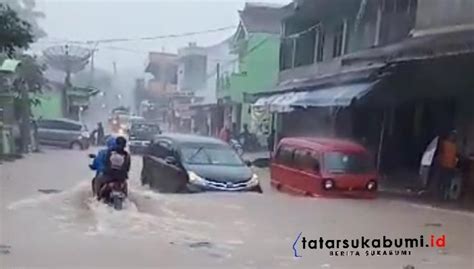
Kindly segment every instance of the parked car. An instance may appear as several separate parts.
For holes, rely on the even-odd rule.
[[[372,198],[376,195],[378,183],[378,175],[368,152],[363,146],[349,141],[335,139],[315,138],[284,138],[278,145],[271,162],[271,185],[279,189],[285,189],[289,191],[311,196],[338,196],[345,195]]]
[[[80,122],[67,119],[41,119],[37,121],[38,127],[38,139],[40,144],[64,147],[83,150],[89,148],[89,133],[86,126]]]
[[[194,135],[172,134],[156,136],[148,148],[146,153],[143,157],[143,166],[141,174],[141,178],[142,184],[149,184],[151,188],[170,193],[182,192],[221,191],[249,191],[262,192],[259,182],[256,175],[252,173],[250,162],[244,162],[238,154],[226,143],[218,139]]]
[[[160,127],[157,123],[150,122],[143,120],[132,120],[129,135],[129,148],[131,154],[144,153],[153,138],[161,133]]]

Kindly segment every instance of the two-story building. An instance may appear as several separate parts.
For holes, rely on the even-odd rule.
[[[144,101],[148,103],[153,107],[154,115],[150,115],[149,112],[147,116],[157,119],[171,125],[173,121],[173,115],[171,112],[170,107],[172,96],[177,93],[178,76],[177,78],[179,61],[178,63],[178,54],[162,52],[150,52],[149,54],[147,66],[145,71],[153,76],[153,78],[148,80],[147,85],[142,85],[142,81],[137,81],[135,97],[137,106]]]
[[[380,170],[388,173],[402,169],[417,170],[424,148],[433,138],[455,128],[462,134],[466,154],[474,153],[472,128],[474,120],[474,113],[467,100],[473,100],[474,80],[470,74],[474,66],[474,2],[469,0],[442,1],[436,0],[297,0],[282,9],[286,12],[282,25],[279,83],[273,92],[254,95],[254,106],[272,112],[279,137],[301,135],[315,135],[345,137],[363,142],[375,153]]]
[[[246,102],[245,96],[256,93],[270,91],[278,83],[279,63],[280,35],[280,21],[283,16],[283,11],[280,6],[257,3],[246,3],[244,9],[239,12],[240,22],[236,32],[231,40],[231,44],[233,52],[237,57],[237,70],[231,74],[223,74],[219,87],[218,92],[219,105],[224,115],[224,122],[237,128],[236,133],[245,124],[252,125],[252,119],[250,111],[250,103]],[[256,131],[254,127],[251,131]]]
[[[192,105],[193,112],[193,126],[197,131],[198,133],[206,135],[217,135],[223,124],[223,111],[220,106],[217,105],[217,90],[221,85],[225,84],[225,79],[229,77],[236,69],[237,63],[237,56],[231,51],[232,38],[227,38],[221,42],[204,48],[206,52],[206,65],[207,73],[205,77],[205,84],[194,92],[195,100]]]

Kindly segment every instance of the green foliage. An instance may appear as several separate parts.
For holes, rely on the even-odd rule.
[[[7,5],[16,12],[19,18],[27,22],[31,25],[31,32],[33,36],[34,41],[38,40],[38,39],[46,36],[45,32],[39,25],[38,20],[45,18],[45,14],[42,12],[36,10],[36,0],[0,0],[0,4],[5,4]]]
[[[17,48],[21,48],[25,49],[28,48],[29,44],[33,42],[33,37],[31,27],[29,23],[19,18],[16,12],[10,8],[10,7],[0,3],[0,53],[5,53],[9,56],[12,56]]]
[[[26,86],[31,93],[36,93],[41,92],[42,89],[47,85],[47,81],[44,76],[44,71],[46,70],[46,66],[38,64],[36,57],[28,55],[24,55],[20,57],[21,63],[19,67],[19,77]]]

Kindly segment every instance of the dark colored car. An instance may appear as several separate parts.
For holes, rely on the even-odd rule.
[[[154,123],[146,122],[141,120],[139,121],[132,121],[131,126],[129,132],[129,146],[131,154],[139,154],[144,153],[149,145],[151,140],[157,135],[161,133],[160,128],[158,124]]]
[[[251,171],[249,162],[244,162],[241,158],[229,145],[218,139],[193,135],[173,134],[157,136],[148,148],[146,153],[143,157],[143,166],[141,174],[141,178],[142,184],[149,184],[151,188],[170,193],[183,192],[218,191],[249,191],[262,192],[257,176]]]
[[[56,146],[84,150],[89,148],[89,133],[86,126],[80,122],[67,119],[41,119],[37,121],[38,131],[38,139],[40,144]]]

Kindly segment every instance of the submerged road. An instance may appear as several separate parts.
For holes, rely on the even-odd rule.
[[[402,268],[408,264],[418,268],[474,268],[474,218],[472,214],[440,210],[399,201],[384,200],[320,199],[293,196],[275,191],[269,187],[268,171],[257,170],[264,189],[264,195],[249,193],[210,193],[177,195],[159,194],[139,185],[141,157],[133,157],[130,202],[123,211],[118,212],[91,199],[90,188],[91,172],[88,168],[87,152],[46,148],[44,153],[31,155],[22,160],[0,164],[0,268],[101,268],[282,268]],[[384,238],[419,238],[422,234],[428,244],[431,236],[445,236],[446,248],[390,248],[392,255],[374,252],[359,249],[359,256],[353,251],[331,253],[326,249],[321,249],[317,242],[308,243],[310,239],[331,239]],[[409,255],[400,255],[402,250],[410,251]],[[307,247],[303,250],[303,237]],[[309,250],[308,245],[319,248]]]

